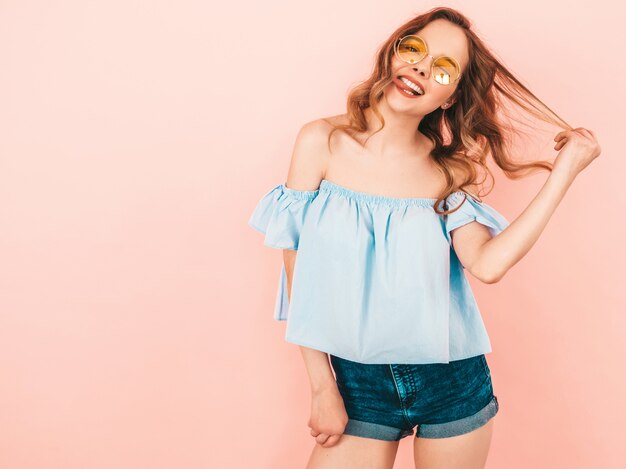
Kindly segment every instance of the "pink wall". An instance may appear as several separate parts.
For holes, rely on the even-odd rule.
[[[314,443],[308,430],[309,392],[306,372],[297,347],[283,341],[285,324],[270,319],[282,254],[262,246],[262,237],[245,223],[260,195],[285,179],[295,132],[308,120],[343,112],[346,91],[368,74],[375,49],[398,24],[437,3],[398,1],[384,7],[380,1],[229,2],[216,6],[202,1],[4,1],[0,5],[0,465],[1,469],[147,468],[302,468]],[[534,92],[573,125],[591,128],[598,136],[604,153],[577,179],[534,249],[497,285],[483,285],[471,278],[495,351],[487,356],[500,405],[488,468],[625,468],[624,433],[626,384],[624,362],[626,320],[622,269],[625,264],[623,132],[614,124],[623,122],[622,56],[624,12],[599,4],[536,1],[518,3],[452,2],[473,19],[479,33]],[[544,174],[513,183],[497,172],[498,182],[488,200],[511,219],[526,207],[546,178]],[[396,467],[412,468],[410,438],[402,441]],[[528,157],[555,157],[551,144]],[[548,143],[559,128],[541,136]]]

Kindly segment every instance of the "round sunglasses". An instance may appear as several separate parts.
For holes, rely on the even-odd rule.
[[[420,37],[416,35],[408,35],[399,39],[394,47],[395,55],[401,60],[410,64],[415,64],[419,62],[427,56],[432,57],[431,72],[436,82],[443,85],[449,85],[453,84],[461,78],[461,70],[458,61],[452,57],[446,56],[440,56],[436,58],[428,54],[428,48],[425,41]]]

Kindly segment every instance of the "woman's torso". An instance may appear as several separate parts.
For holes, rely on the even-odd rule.
[[[492,208],[458,191],[448,197],[451,208],[458,208],[447,217],[435,213],[434,203],[444,186],[444,177],[430,155],[430,147],[419,143],[423,137],[420,133],[414,146],[382,156],[358,145],[367,135],[356,136],[357,141],[341,130],[333,134],[330,153],[326,144],[328,133],[320,132],[320,141],[313,143],[323,159],[319,163],[321,178],[319,190],[301,190],[290,188],[281,183],[262,197],[249,221],[249,225],[265,234],[265,245],[273,248],[298,250],[292,278],[291,296],[287,298],[286,273],[283,265],[275,307],[275,318],[288,321],[284,340],[327,352],[343,358],[363,363],[445,363],[491,351],[491,346],[475,300],[460,263],[451,246],[451,230],[475,220],[487,226],[495,237],[509,222]],[[334,122],[341,123],[342,116],[336,116]]]

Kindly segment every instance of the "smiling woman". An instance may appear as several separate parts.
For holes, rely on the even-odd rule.
[[[437,7],[399,27],[380,47],[371,77],[349,93],[347,113],[306,123],[298,133],[287,178],[261,196],[247,223],[264,235],[264,245],[283,250],[284,258],[274,310],[275,319],[287,321],[285,340],[300,346],[313,392],[309,425],[316,442],[307,468],[338,467],[392,467],[399,440],[414,433],[416,467],[483,468],[489,450],[494,418],[499,408],[485,354],[491,352],[491,344],[466,273],[486,283],[495,283],[528,252],[538,238],[575,176],[601,153],[594,135],[585,129],[572,129],[516,79],[494,56],[472,30],[469,20],[455,9]],[[480,199],[478,170],[489,172],[486,162],[489,155],[511,179],[538,169],[550,170],[549,180],[538,195],[514,222]],[[510,155],[508,128],[502,121],[506,99],[543,120],[567,129],[556,136],[558,155],[554,163],[543,161],[516,163]]]

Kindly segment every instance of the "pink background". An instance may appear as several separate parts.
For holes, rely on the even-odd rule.
[[[259,197],[285,179],[295,135],[304,122],[343,112],[347,90],[369,74],[376,48],[399,24],[439,3],[396,1],[391,5],[369,0],[337,2],[251,1],[214,4],[201,1],[4,1],[0,3],[0,461],[1,469],[62,468],[303,468],[314,443],[307,426],[310,400],[306,371],[297,346],[283,341],[285,324],[271,318],[282,253],[262,246],[262,236],[245,224]],[[585,126],[597,132],[603,154],[576,180],[533,250],[496,285],[484,285],[470,277],[495,351],[487,356],[500,406],[487,468],[625,468],[626,380],[624,375],[626,308],[623,269],[626,264],[623,130],[624,90],[624,11],[607,1],[588,4],[534,2],[452,2],[473,20],[479,34],[526,85],[574,127]],[[546,173],[512,182],[496,171],[498,183],[486,200],[512,220],[528,205],[547,177]],[[551,128],[528,157],[554,158],[551,139],[560,129]],[[401,441],[396,468],[413,468],[411,438]]]

